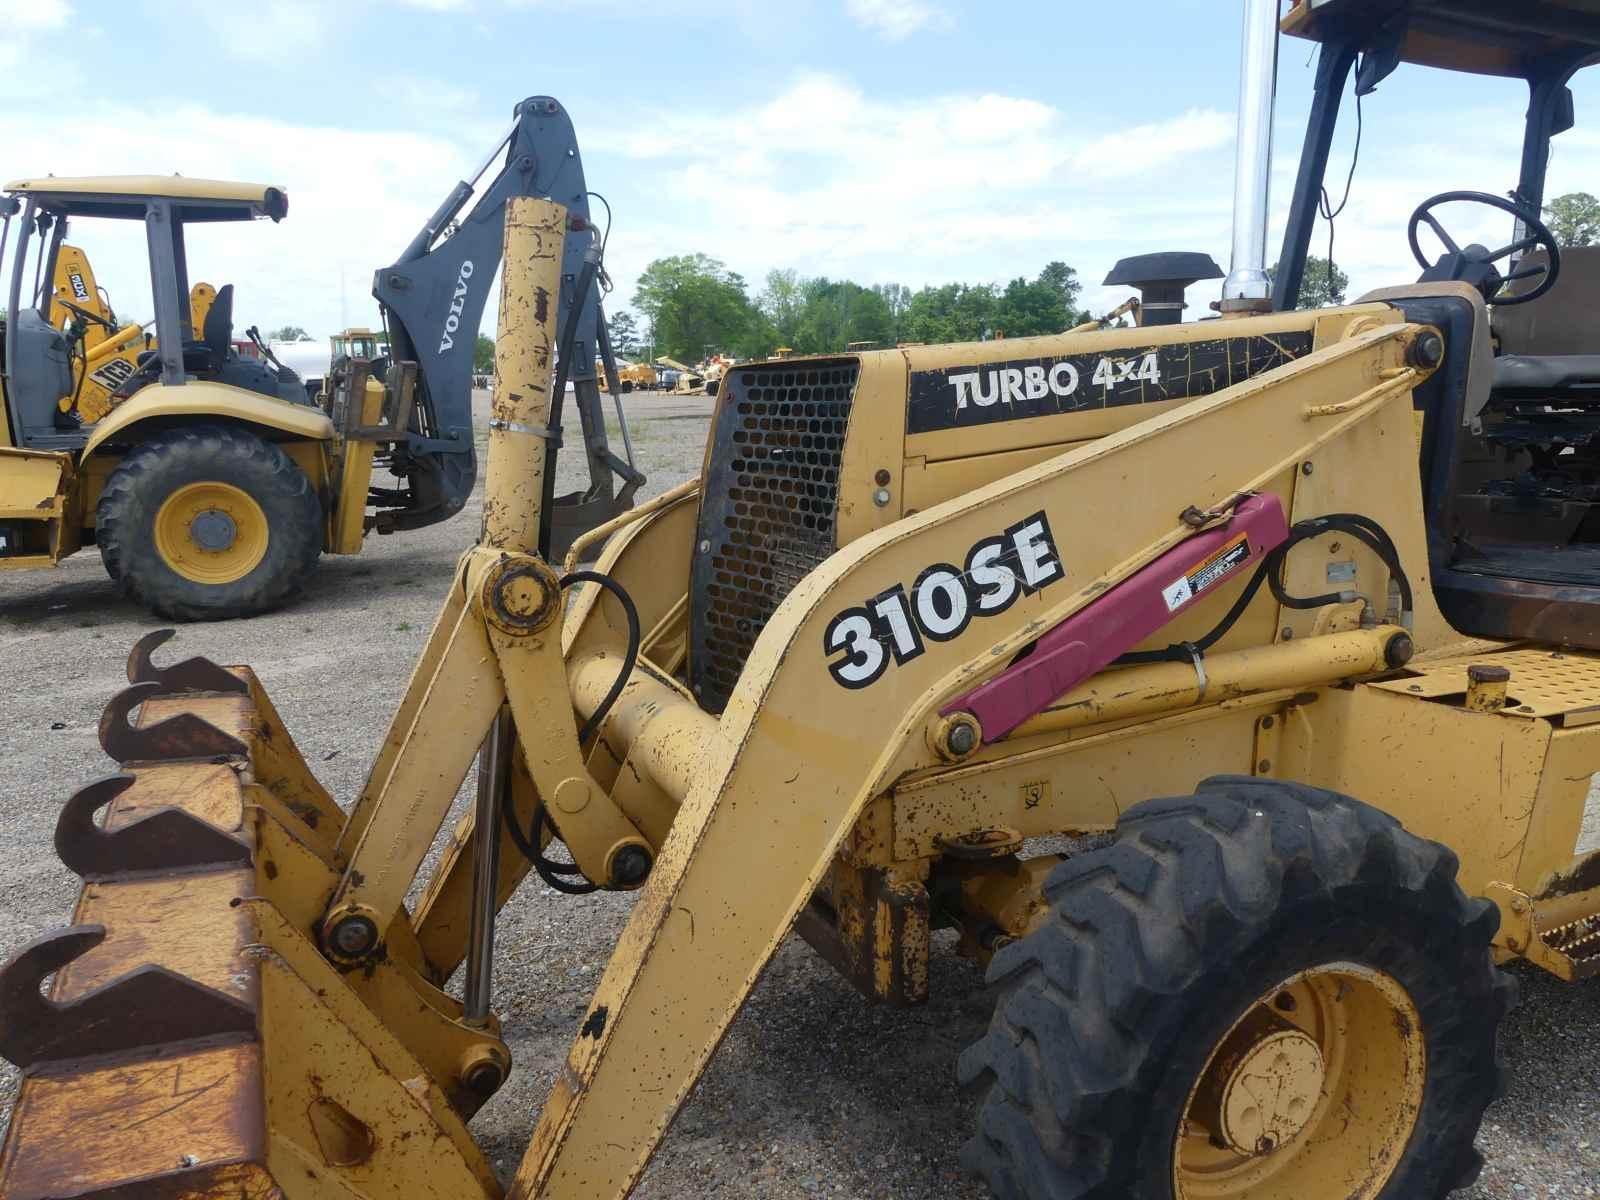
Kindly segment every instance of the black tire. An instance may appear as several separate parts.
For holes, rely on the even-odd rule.
[[[1457,858],[1447,847],[1412,836],[1388,815],[1344,796],[1307,786],[1246,777],[1217,777],[1204,782],[1194,796],[1141,803],[1122,816],[1116,842],[1063,863],[1046,882],[1051,915],[1037,931],[996,953],[988,978],[1002,989],[988,1033],[960,1059],[960,1082],[982,1091],[975,1136],[964,1146],[961,1160],[1003,1200],[1172,1200],[1177,1124],[1212,1051],[1254,1002],[1297,971],[1322,963],[1354,962],[1379,969],[1404,987],[1421,1018],[1426,1059],[1419,1109],[1407,1145],[1378,1194],[1381,1200],[1432,1200],[1473,1181],[1481,1162],[1472,1144],[1483,1113],[1502,1085],[1496,1029],[1515,999],[1515,983],[1493,966],[1489,946],[1499,921],[1492,903],[1466,897],[1456,883]],[[1327,1198],[1359,1194],[1335,1177],[1327,1179]]]
[[[165,618],[182,621],[227,619],[258,614],[279,606],[299,591],[321,553],[323,513],[310,481],[282,449],[242,430],[217,425],[170,430],[138,446],[111,472],[96,508],[96,538],[106,570],[129,598]],[[249,495],[266,519],[266,547],[258,562],[242,577],[221,583],[202,582],[179,573],[165,559],[157,543],[155,523],[164,503],[188,484],[224,483]]]

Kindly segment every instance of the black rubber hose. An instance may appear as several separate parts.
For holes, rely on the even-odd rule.
[[[502,809],[508,833],[518,850],[528,859],[543,882],[554,890],[568,895],[583,895],[599,890],[599,885],[586,881],[579,883],[568,882],[562,875],[581,875],[581,870],[574,864],[559,863],[548,858],[538,846],[538,839],[549,820],[541,800],[533,816],[532,841],[517,822],[511,799],[510,789],[506,790]]]
[[[1399,587],[1402,613],[1413,612],[1413,593],[1409,579],[1400,563],[1398,550],[1388,532],[1376,521],[1362,514],[1336,513],[1300,521],[1291,528],[1287,539],[1269,552],[1245,588],[1216,626],[1201,638],[1191,642],[1177,643],[1160,650],[1129,652],[1114,660],[1114,665],[1136,665],[1172,661],[1187,661],[1208,650],[1236,624],[1265,581],[1280,604],[1293,609],[1311,609],[1340,602],[1342,593],[1332,592],[1309,597],[1294,597],[1285,590],[1281,575],[1288,554],[1297,544],[1333,532],[1342,532],[1359,540],[1381,559]]]
[[[582,876],[582,871],[576,864],[559,862],[549,858],[538,843],[546,826],[555,837],[560,835],[540,798],[532,818],[531,834],[524,832],[518,823],[508,787],[503,798],[502,811],[512,841],[533,866],[543,882],[554,890],[569,895],[584,895],[599,890],[600,885],[590,881],[574,882],[562,877]],[[598,729],[621,694],[637,661],[641,640],[641,625],[636,605],[625,589],[611,577],[597,571],[579,570],[562,577],[559,586],[563,589],[574,583],[592,582],[610,592],[623,608],[628,623],[628,639],[621,670],[605,697],[579,731],[580,746]]]
[[[641,639],[641,627],[637,608],[627,591],[611,577],[600,572],[589,570],[576,570],[561,578],[559,586],[563,589],[574,583],[581,582],[595,583],[611,593],[623,608],[628,626],[628,639],[622,667],[609,691],[579,731],[579,744],[585,743],[600,726],[622,692],[637,660]]]

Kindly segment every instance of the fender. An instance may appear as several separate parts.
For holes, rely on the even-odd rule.
[[[332,441],[335,432],[332,422],[321,411],[224,384],[207,381],[196,381],[177,386],[156,383],[142,389],[118,406],[97,424],[81,455],[85,460],[107,444],[142,440],[145,434],[133,428],[149,420],[177,418],[193,421],[211,419],[245,424],[270,434],[286,435],[293,440]]]

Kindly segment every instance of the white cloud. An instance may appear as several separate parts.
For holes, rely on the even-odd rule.
[[[943,7],[924,0],[846,0],[846,8],[851,18],[858,24],[890,41],[902,40],[922,29],[947,29],[953,24],[950,13]]]
[[[14,35],[35,32],[52,32],[66,27],[73,11],[69,0],[0,0],[0,29],[5,29]]]
[[[469,0],[398,0],[400,6],[434,12],[449,12],[462,11],[469,7]]]
[[[1073,169],[1101,179],[1118,179],[1148,173],[1154,164],[1164,164],[1179,156],[1230,147],[1235,136],[1235,117],[1216,110],[1191,108],[1174,118],[1120,130],[1096,139],[1074,153],[1071,159]]]
[[[621,155],[624,176],[650,177],[654,201],[647,212],[620,210],[609,264],[624,300],[631,295],[631,278],[655,256],[704,249],[757,283],[770,267],[792,266],[807,274],[847,275],[863,282],[897,281],[909,284],[1031,275],[1052,258],[1064,258],[1094,283],[1115,257],[1147,250],[1214,246],[1227,237],[1226,182],[1217,194],[1220,204],[1188,192],[1180,205],[1166,188],[1172,174],[1203,164],[1194,174],[1207,181],[1226,171],[1233,118],[1211,109],[1193,109],[1127,129],[1092,128],[1052,105],[1015,95],[950,93],[886,102],[835,76],[809,73],[731,122],[723,111],[675,109],[650,114],[616,131],[587,132],[592,186],[613,190],[593,168],[598,151]]]
[[[419,133],[393,130],[357,131],[293,123],[259,116],[185,105],[151,122],[148,111],[118,104],[92,104],[78,111],[81,120],[46,129],[33,124],[8,131],[7,158],[14,172],[47,171],[57,174],[171,173],[283,185],[289,193],[290,215],[278,225],[267,221],[191,227],[187,239],[191,282],[235,283],[237,330],[256,323],[264,330],[289,323],[300,324],[319,337],[348,324],[373,324],[378,313],[370,294],[372,271],[393,261],[482,147]],[[83,219],[74,223],[71,238],[87,251],[119,314],[140,321],[152,315],[143,229],[135,222]],[[118,128],[123,134],[109,143],[93,131]]]
[[[345,7],[312,0],[255,0],[248,25],[241,25],[237,8],[204,0],[185,0],[185,7],[192,19],[204,25],[211,32],[206,44],[240,61],[290,68],[302,65],[305,59],[319,54],[331,44],[336,27],[349,13]]]

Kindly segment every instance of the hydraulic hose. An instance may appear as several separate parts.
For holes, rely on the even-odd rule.
[[[1136,665],[1169,661],[1189,661],[1209,650],[1236,624],[1265,582],[1277,601],[1290,609],[1305,610],[1343,602],[1343,593],[1331,592],[1308,597],[1296,597],[1287,592],[1281,576],[1288,554],[1296,545],[1331,532],[1342,532],[1362,542],[1383,561],[1399,589],[1402,615],[1412,613],[1414,598],[1411,583],[1401,564],[1397,548],[1389,534],[1378,522],[1360,513],[1334,513],[1298,522],[1292,527],[1286,540],[1270,551],[1237,599],[1213,629],[1193,642],[1177,643],[1160,650],[1129,652],[1117,658],[1113,665]]]

